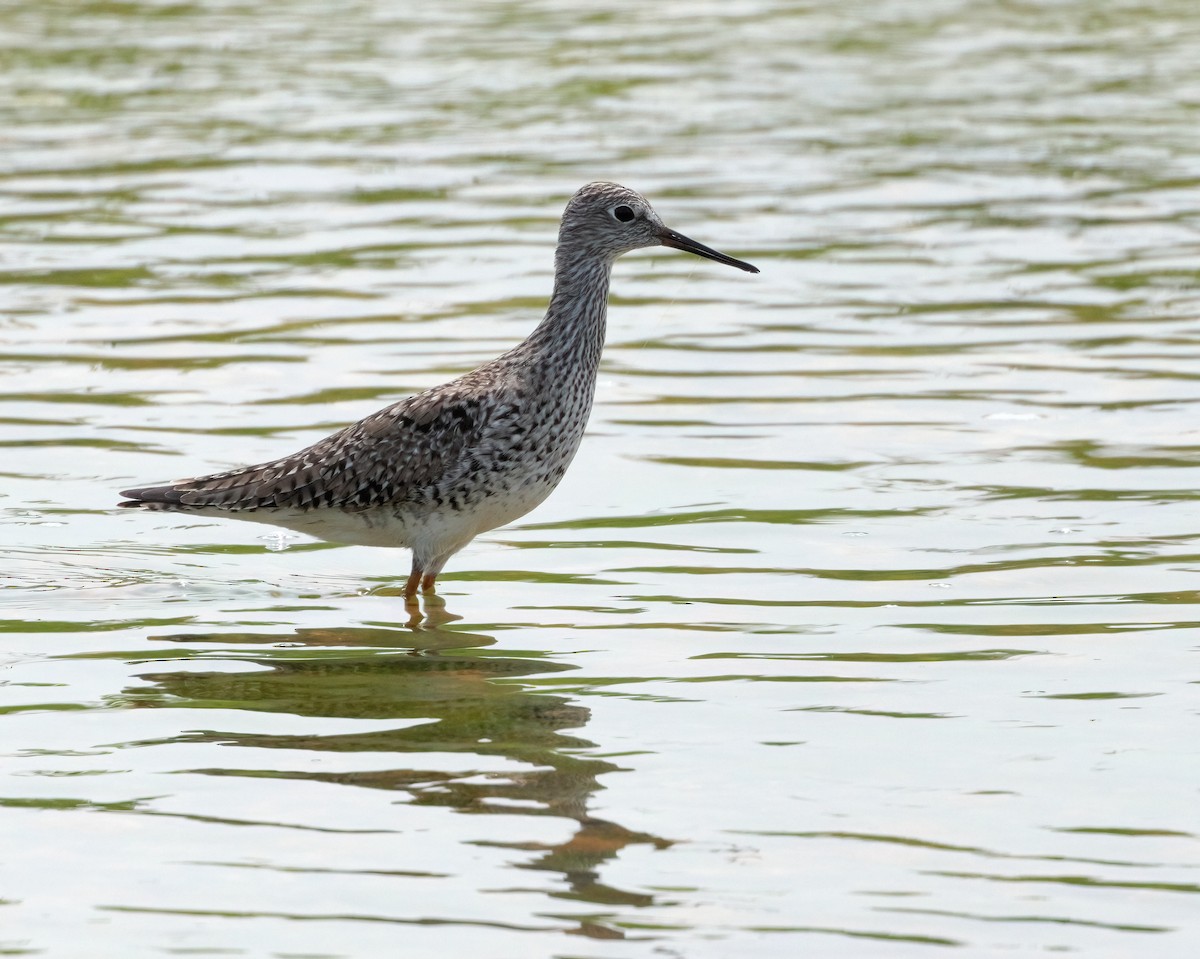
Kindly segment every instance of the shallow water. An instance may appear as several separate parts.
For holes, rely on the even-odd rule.
[[[64,1],[0,5],[0,546],[0,777],[0,953],[22,955],[641,957],[990,955],[1193,956],[1200,947],[1200,748],[1195,734],[1200,626],[1198,493],[1200,11],[1186,2],[981,4],[957,0],[802,6],[776,2],[461,3],[416,13],[386,0],[270,4]],[[408,392],[440,382],[519,341],[541,315],[558,213],[577,185],[603,176],[644,190],[673,227],[762,267],[753,277],[669,251],[635,253],[618,264],[598,403],[581,454],[557,494],[520,524],[483,537],[453,560],[441,584],[447,608],[410,625],[397,592],[407,555],[279,537],[251,525],[113,510],[115,489],[282,455]]]

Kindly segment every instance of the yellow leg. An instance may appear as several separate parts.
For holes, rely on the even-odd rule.
[[[415,566],[406,581],[404,589],[405,602],[406,606],[414,607],[418,605],[417,592],[424,575],[423,571]]]
[[[421,576],[420,581],[421,590],[425,593],[435,593],[436,573],[426,573]]]

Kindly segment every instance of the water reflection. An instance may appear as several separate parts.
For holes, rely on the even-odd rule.
[[[411,721],[400,728],[331,735],[264,734],[225,729],[183,733],[157,745],[209,743],[262,749],[309,750],[327,754],[367,753],[394,754],[398,763],[389,769],[325,772],[214,767],[190,771],[208,775],[303,780],[408,793],[414,805],[445,807],[463,813],[562,817],[577,824],[570,838],[558,844],[514,841],[495,845],[534,854],[518,868],[558,873],[567,887],[550,894],[560,898],[609,905],[651,905],[653,896],[611,887],[600,881],[601,866],[631,843],[666,848],[671,842],[592,816],[588,810],[602,775],[620,770],[616,764],[582,755],[597,744],[570,732],[586,726],[591,712],[565,696],[538,692],[519,679],[573,668],[527,652],[516,656],[491,646],[493,637],[435,624],[432,615],[424,624],[404,630],[365,627],[297,629],[292,635],[248,632],[157,636],[158,641],[214,644],[232,652],[240,662],[262,667],[251,672],[175,670],[142,674],[146,685],[127,690],[123,698],[141,706],[233,709],[327,718]],[[518,774],[476,769],[471,757],[500,757],[521,764]],[[618,930],[581,919],[577,933],[602,939],[622,935]],[[447,754],[462,756],[460,768],[446,771]],[[439,768],[421,762],[421,756],[437,753]],[[246,657],[246,648],[263,647]]]

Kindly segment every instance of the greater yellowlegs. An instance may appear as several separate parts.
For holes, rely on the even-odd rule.
[[[757,267],[712,249],[666,227],[642,195],[615,183],[597,182],[582,187],[568,202],[560,226],[553,293],[544,319],[520,345],[461,377],[393,404],[293,454],[263,464],[124,491],[121,506],[235,518],[274,525],[334,542],[412,549],[412,568],[405,587],[406,602],[414,604],[418,588],[430,593],[447,559],[479,534],[515,520],[541,503],[560,482],[580,443],[591,408],[605,331],[608,288],[614,260],[632,250],[663,244],[757,274]]]

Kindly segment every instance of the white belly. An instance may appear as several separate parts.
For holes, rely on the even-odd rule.
[[[240,520],[285,528],[331,542],[375,547],[410,548],[420,557],[442,556],[460,548],[481,533],[509,523],[531,511],[549,495],[553,487],[536,485],[486,497],[461,512],[447,508],[414,510],[403,507],[386,507],[357,511],[328,508],[305,510],[270,508],[247,511],[204,509],[189,511],[203,515]]]

